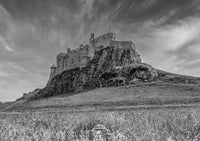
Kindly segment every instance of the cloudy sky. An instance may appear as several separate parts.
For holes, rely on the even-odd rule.
[[[131,40],[135,42],[138,51],[141,55],[143,62],[149,63],[154,67],[171,72],[200,77],[200,0],[0,0],[0,101],[10,101],[20,97],[23,93],[31,91],[37,88],[41,88],[45,86],[49,75],[49,67],[56,62],[56,55],[60,52],[65,52],[68,47],[75,48],[81,43],[87,43],[89,36],[92,31],[99,35],[108,31],[108,26],[111,25],[112,29],[116,33],[119,40]]]

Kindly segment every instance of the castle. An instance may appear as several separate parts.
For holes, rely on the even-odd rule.
[[[135,59],[135,63],[141,63],[141,60],[139,54],[136,52],[135,47],[135,46],[132,41],[116,41],[116,34],[111,32],[109,32],[107,33],[95,38],[95,37],[94,33],[91,33],[91,36],[89,40],[89,44],[83,45],[84,44],[80,44],[79,48],[75,49],[76,50],[71,50],[68,48],[66,53],[61,53],[57,55],[57,66],[53,65],[51,68],[49,82],[57,75],[61,74],[64,71],[76,68],[80,68],[85,67],[90,60],[93,59],[95,52],[99,51],[100,50],[109,46],[112,46],[120,48],[125,48],[129,49],[131,48],[134,52],[135,56],[139,56],[135,58],[139,58],[136,60]]]

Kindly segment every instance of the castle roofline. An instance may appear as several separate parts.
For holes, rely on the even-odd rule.
[[[115,37],[116,35],[116,33],[112,32],[109,32],[105,33],[101,35],[100,35],[93,39],[97,39],[107,35],[110,35]]]

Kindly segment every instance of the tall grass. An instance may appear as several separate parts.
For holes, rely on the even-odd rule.
[[[40,112],[12,113],[0,113],[0,141],[88,141],[93,140],[94,137],[91,131],[95,125],[102,124],[106,126],[110,131],[110,140],[115,141],[200,141],[200,109],[198,108],[194,109],[190,108],[186,109],[170,109],[150,110],[124,111],[104,112],[96,111],[98,112],[76,113],[54,112]]]

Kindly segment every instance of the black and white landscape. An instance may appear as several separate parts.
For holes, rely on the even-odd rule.
[[[200,0],[194,0],[0,0],[0,101],[0,141],[7,141],[96,141],[200,141],[200,56]]]

